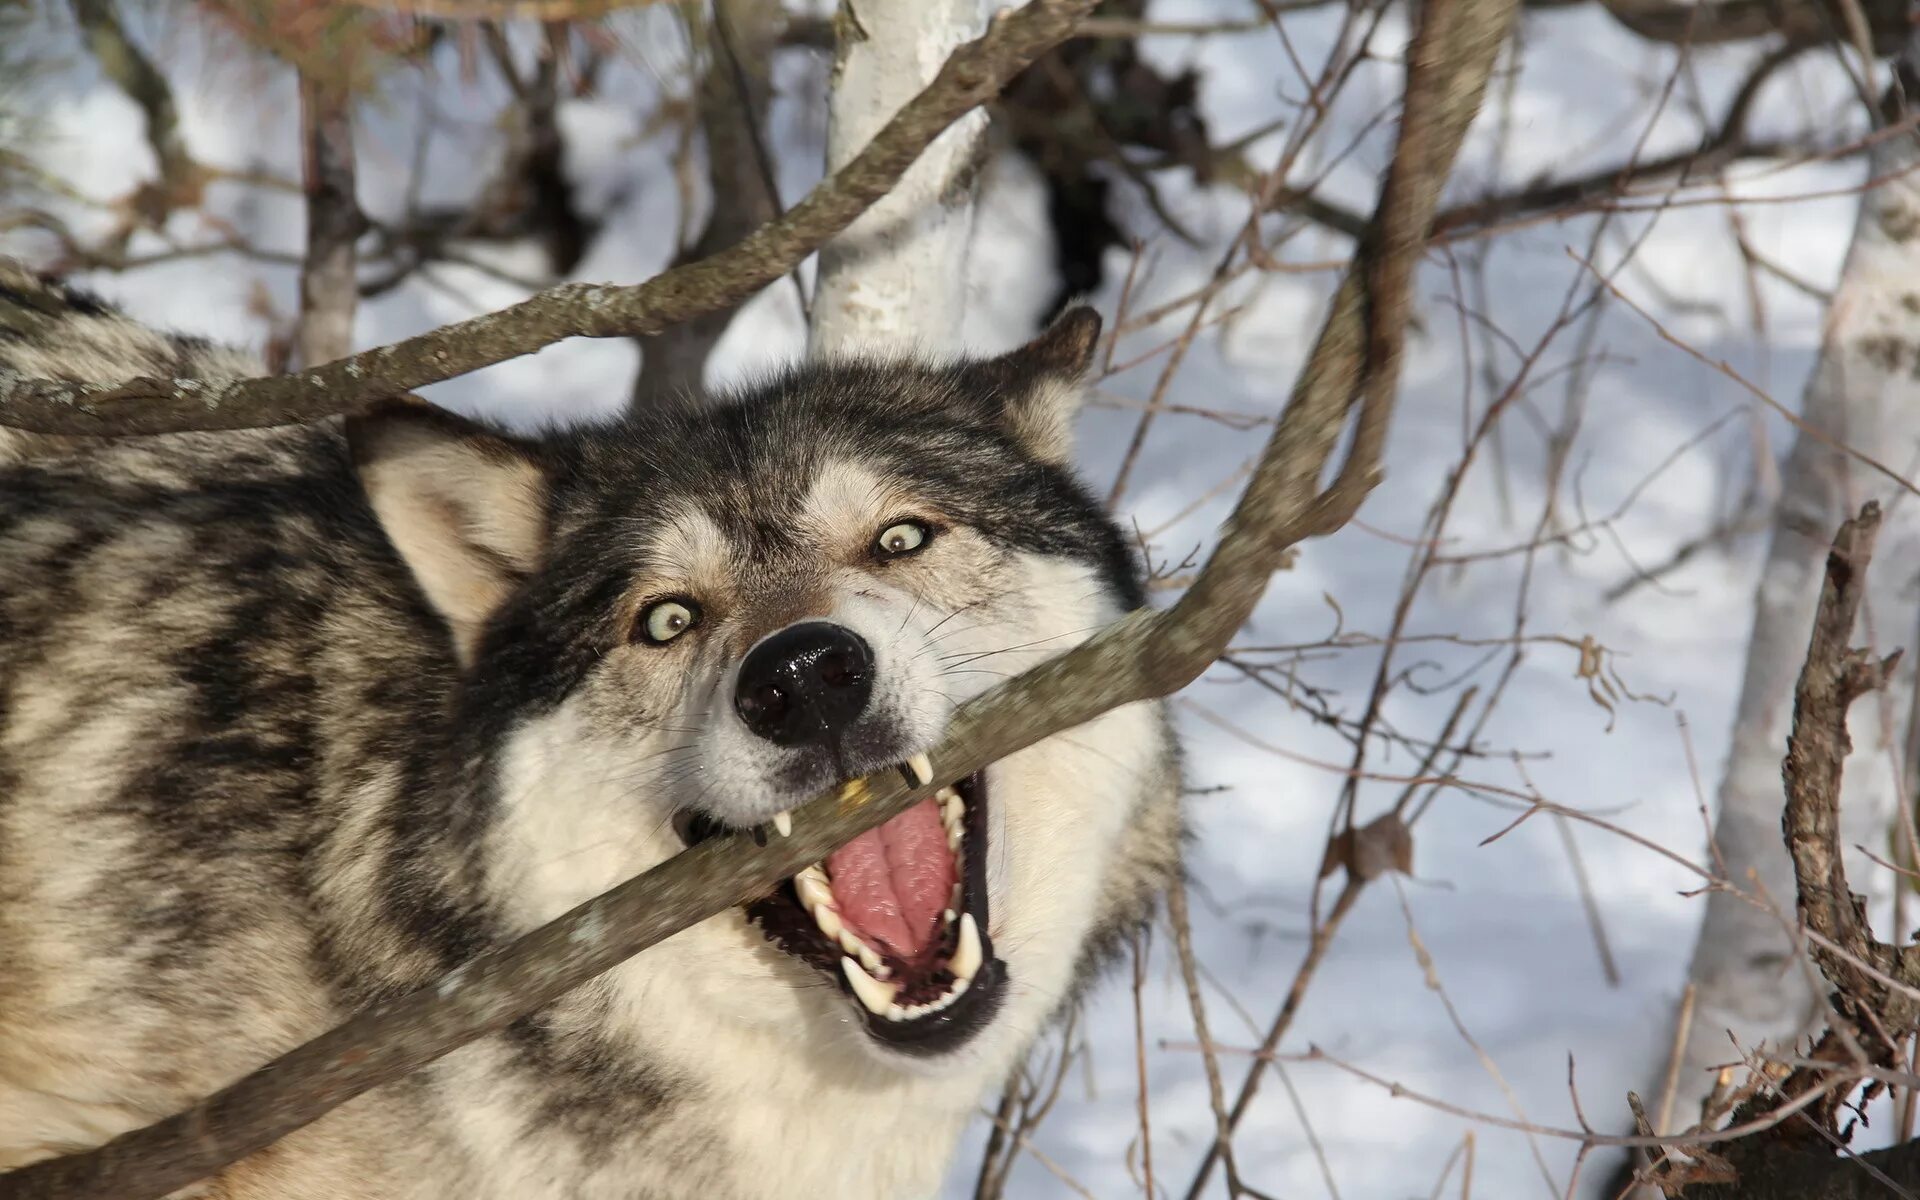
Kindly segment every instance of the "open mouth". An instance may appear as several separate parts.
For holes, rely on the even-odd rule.
[[[772,894],[747,904],[744,911],[774,945],[831,977],[857,1003],[869,1036],[902,1052],[935,1055],[955,1049],[989,1024],[1005,995],[1006,968],[992,953],[986,880],[988,790],[984,771],[949,785],[783,882]],[[724,831],[709,819],[695,814],[680,824],[681,837],[690,845]]]

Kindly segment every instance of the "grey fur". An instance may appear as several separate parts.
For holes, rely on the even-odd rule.
[[[1059,464],[1086,318],[1022,353],[978,364],[853,363],[797,368],[731,397],[524,440],[411,408],[304,428],[93,443],[0,432],[0,1169],[92,1144],[177,1110],[382,995],[411,988],[673,851],[664,827],[677,809],[752,820],[824,783],[816,762],[739,754],[728,706],[697,702],[757,637],[806,612],[913,601],[899,625],[916,636],[941,607],[984,615],[950,658],[994,667],[937,671],[938,705],[905,686],[862,771],[930,744],[953,704],[1144,598],[1123,536]],[[205,1187],[220,1197],[891,1197],[931,1191],[969,1114],[1049,1017],[1085,987],[1099,956],[1144,920],[1177,867],[1180,824],[1171,744],[1158,706],[1134,706],[994,767],[995,907],[1015,985],[1006,1010],[975,1043],[934,1062],[900,1060],[865,1040],[833,982],[778,950],[734,912],[678,936],[517,1027],[352,1103]],[[98,303],[0,261],[0,371],[102,383],[151,374],[228,378],[257,368],[238,353],[151,332]],[[836,517],[869,487],[937,510],[955,531],[938,558],[894,575],[835,558]],[[664,556],[715,554],[710,628],[676,648],[636,645],[631,625]],[[407,476],[420,446],[455,456],[459,470]],[[435,589],[430,557],[483,576]],[[1061,627],[1037,647],[1011,630],[1036,621]],[[427,552],[413,550],[402,525],[417,519]]]

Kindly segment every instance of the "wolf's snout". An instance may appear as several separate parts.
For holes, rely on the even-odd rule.
[[[835,623],[817,621],[795,624],[766,638],[747,655],[738,675],[735,708],[751,732],[780,746],[791,746],[836,735],[848,729],[865,710],[872,692],[873,658],[869,644],[852,630]]]

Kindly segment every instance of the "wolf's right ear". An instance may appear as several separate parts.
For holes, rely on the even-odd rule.
[[[530,446],[427,404],[394,403],[347,419],[346,433],[354,464],[366,495],[382,527],[434,607],[449,622],[461,663],[471,663],[484,624],[517,584],[540,565],[547,545],[547,482]]]
[[[1015,350],[980,364],[1000,407],[999,417],[1015,441],[1039,461],[1066,466],[1072,459],[1072,423],[1084,399],[1084,377],[1093,360],[1102,327],[1102,320],[1093,308],[1079,304],[1060,315],[1038,337]]]

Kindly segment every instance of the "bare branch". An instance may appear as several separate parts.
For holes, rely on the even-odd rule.
[[[1856,964],[1865,963],[1887,976],[1897,972],[1895,951],[1875,941],[1865,917],[1863,902],[1849,890],[1839,846],[1839,817],[1844,760],[1851,749],[1846,717],[1854,700],[1884,685],[1899,658],[1898,650],[1880,661],[1849,644],[1866,589],[1866,572],[1882,517],[1878,503],[1869,502],[1858,515],[1842,524],[1829,553],[1808,651],[1795,691],[1794,718],[1783,768],[1786,793],[1782,827],[1794,865],[1800,915],[1810,931],[1846,951],[1847,958],[1814,944],[1813,955],[1826,976],[1857,1011],[1887,1012],[1889,1021],[1903,1031],[1914,1022],[1913,1008]]]
[[[1034,0],[996,19],[982,37],[955,50],[933,82],[901,110],[854,160],[816,188],[794,208],[727,251],[632,286],[565,283],[514,306],[291,375],[211,386],[195,380],[138,379],[109,387],[0,376],[0,425],[51,435],[132,435],[286,425],[362,410],[368,404],[536,351],[566,338],[650,335],[689,318],[742,302],[791,269],[885,194],[944,128],[997,93],[1005,82],[1068,34],[1096,0]]]

